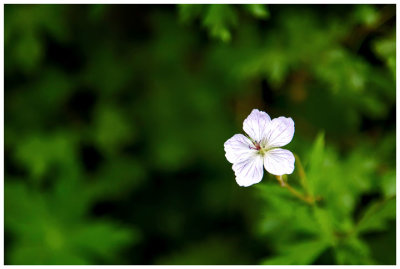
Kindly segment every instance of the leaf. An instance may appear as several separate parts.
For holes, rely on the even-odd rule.
[[[133,141],[135,134],[133,125],[132,121],[128,121],[122,111],[120,111],[117,107],[107,106],[99,106],[96,110],[96,117],[94,122],[93,135],[94,139],[99,147],[104,153],[109,154],[113,154],[117,152],[124,145],[128,143]]]
[[[379,18],[379,13],[375,6],[371,5],[364,4],[362,5],[356,5],[356,8],[354,16],[354,17],[358,23],[359,22],[368,26],[372,26],[378,22]]]
[[[311,151],[309,155],[309,162],[308,160],[309,165],[313,167],[315,166],[316,167],[322,163],[323,158],[325,143],[325,136],[323,132],[320,132],[315,139],[311,149]]]
[[[373,47],[374,50],[377,55],[384,60],[387,66],[391,72],[395,79],[396,71],[396,34],[392,34],[387,37],[378,40],[374,42]]]
[[[207,5],[197,4],[178,4],[179,14],[181,21],[187,23],[192,21],[198,18],[203,14],[204,8]]]
[[[286,188],[282,188],[278,183],[273,182],[268,184],[260,184],[256,185],[260,195],[264,202],[265,210],[262,210],[262,215],[259,226],[259,229],[262,234],[266,234],[271,241],[284,242],[289,241],[296,235],[302,235],[306,234],[315,236],[319,236],[321,228],[314,218],[312,208],[308,205],[294,197],[291,194]]]
[[[280,254],[274,257],[265,259],[261,263],[264,265],[303,265],[312,264],[318,257],[321,253],[329,247],[324,241],[316,240],[308,241],[297,243],[289,244],[280,251]]]
[[[21,38],[14,48],[15,52],[15,56],[14,57],[15,61],[19,63],[24,72],[29,73],[33,73],[36,69],[34,68],[39,65],[41,61],[44,56],[44,50],[43,46],[40,41],[38,36],[33,33],[29,32],[24,35]]]
[[[224,4],[214,4],[209,6],[205,16],[203,20],[203,25],[208,28],[210,35],[224,42],[229,42],[231,39],[231,33],[230,28],[237,24],[237,16],[235,11],[232,6]]]
[[[261,4],[245,4],[247,5],[242,5],[247,11],[255,17],[261,19],[268,19],[270,15],[267,5]]]
[[[396,218],[396,199],[392,196],[382,201],[378,201],[371,204],[368,207],[365,211],[362,217],[359,221],[357,227],[356,225],[356,230],[358,233],[362,233],[374,231],[381,231],[387,229],[387,222]]]
[[[44,192],[40,193],[35,190],[31,189],[21,182],[15,183],[6,182],[5,187],[5,229],[13,234],[13,241],[8,251],[11,264],[91,264],[96,261],[108,262],[112,263],[121,249],[137,242],[139,238],[139,233],[135,228],[122,226],[110,221],[95,219],[90,220],[86,218],[88,207],[84,207],[86,210],[85,214],[77,215],[74,210],[62,210],[66,207],[57,206],[60,199],[54,199],[52,193]],[[70,197],[81,197],[85,191],[81,185],[75,185],[75,196],[69,195],[69,206],[73,208],[77,205],[73,202],[79,202]]]
[[[99,171],[96,175],[97,181],[90,184],[88,184],[88,195],[97,200],[109,199],[118,199],[125,195],[129,195],[137,187],[141,185],[146,177],[146,172],[142,164],[137,159],[126,157],[121,157],[112,162],[109,162],[100,167]]]
[[[382,189],[382,191],[386,198],[388,198],[396,195],[396,171],[394,170],[390,171],[389,171],[383,175],[380,181],[380,186]]]
[[[75,147],[73,146],[75,142],[73,137],[68,133],[55,133],[48,135],[31,135],[19,143],[17,145],[14,155],[15,159],[22,167],[26,168],[30,176],[35,183],[40,183],[46,173],[52,168],[56,166],[62,169],[63,172],[68,173],[72,170],[75,169],[76,157]]]
[[[43,197],[28,190],[27,186],[18,181],[13,183],[6,181],[4,187],[4,203],[5,213],[4,217],[5,227],[13,233],[17,234],[22,233],[29,233],[31,236],[24,235],[27,237],[35,236],[34,232],[36,228],[42,229],[43,223],[48,217],[49,213],[46,208],[46,201]],[[40,218],[36,217],[40,215]],[[28,232],[32,231],[32,233]]]
[[[323,169],[323,164],[325,160],[326,159],[324,154],[325,152],[325,141],[324,137],[325,137],[323,132],[320,132],[315,139],[307,160],[306,169],[307,178],[309,182],[308,183],[311,189],[311,192],[314,193],[317,182],[321,176],[321,172]]]
[[[97,220],[98,221],[86,222],[79,227],[75,228],[71,235],[71,243],[77,251],[82,252],[90,257],[100,257],[105,260],[109,260],[115,257],[116,251],[138,241],[139,237],[139,233],[133,228],[128,229],[109,221]]]
[[[336,259],[339,264],[346,265],[355,265],[374,264],[374,262],[370,256],[370,251],[366,243],[355,237],[347,238],[334,248],[335,254]]]
[[[326,209],[322,209],[318,207],[313,207],[313,211],[315,218],[316,222],[318,223],[319,227],[320,234],[324,241],[328,242],[332,245],[335,244],[336,240],[334,237],[333,231],[334,231],[332,216]]]
[[[77,265],[88,265],[90,264],[89,260],[85,259],[78,253],[72,253],[68,251],[62,252],[55,252],[51,249],[41,246],[27,242],[23,242],[17,247],[11,247],[10,252],[10,259],[13,265]]]

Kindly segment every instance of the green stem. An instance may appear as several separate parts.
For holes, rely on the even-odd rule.
[[[288,189],[291,194],[292,194],[299,199],[311,205],[313,205],[315,204],[315,200],[313,197],[304,195],[298,191],[282,179],[282,176],[275,176],[282,187]]]
[[[310,191],[307,180],[304,168],[301,161],[300,160],[299,156],[296,154],[294,154],[298,169],[299,179],[300,177],[300,182],[302,186],[306,191],[309,195]]]
[[[321,199],[320,197],[315,197],[308,183],[306,175],[305,170],[299,157],[297,154],[294,154],[296,162],[297,169],[300,180],[300,183],[306,194],[305,195],[298,191],[290,185],[285,180],[284,181],[282,176],[276,176],[277,179],[281,186],[289,190],[291,194],[303,201],[311,205],[315,205],[315,202]]]

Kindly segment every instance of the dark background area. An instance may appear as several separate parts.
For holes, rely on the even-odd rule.
[[[272,264],[395,264],[395,258],[395,181],[395,112],[396,108],[395,71],[395,5],[53,5],[5,5],[5,72],[5,264],[267,264],[293,241],[308,237],[300,221],[291,223],[284,215],[298,206],[282,201],[282,209],[274,210],[268,199],[282,190],[272,192],[254,187],[244,188],[237,185],[230,165],[224,155],[223,143],[237,133],[243,133],[241,124],[254,107],[263,110],[273,118],[281,116],[293,117],[296,128],[294,139],[286,148],[298,154],[305,163],[310,178],[323,175],[315,188],[331,190],[333,194],[326,193],[326,213],[331,214],[335,237],[346,237],[345,245],[331,246],[303,261],[294,256],[272,260]],[[371,224],[355,237],[349,232],[368,210]],[[323,131],[326,154],[319,152],[316,138]],[[326,161],[328,168],[312,168],[312,157]],[[265,173],[262,184],[275,190],[274,179]],[[291,213],[307,216],[309,210]],[[283,221],[280,225],[271,224],[271,220]],[[332,200],[343,201],[343,205],[333,204]]]

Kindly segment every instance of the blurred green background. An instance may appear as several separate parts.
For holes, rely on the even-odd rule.
[[[396,66],[395,5],[4,5],[5,81],[5,264],[395,264],[395,162],[395,114],[396,106],[395,70]],[[267,173],[259,184],[246,188],[237,186],[230,163],[225,159],[223,143],[237,133],[242,133],[242,122],[254,107],[266,111],[272,117],[285,116],[294,118],[296,129],[293,141],[286,147],[301,157],[311,190],[323,199],[313,208],[294,198]],[[296,171],[288,177],[291,184],[300,190],[297,162]]]

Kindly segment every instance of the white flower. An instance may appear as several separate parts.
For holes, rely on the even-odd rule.
[[[232,167],[235,173],[237,183],[241,186],[248,186],[260,182],[263,176],[263,166],[270,173],[276,175],[290,174],[293,172],[295,159],[293,154],[288,150],[278,148],[286,145],[292,140],[294,133],[294,123],[291,118],[279,117],[272,120],[267,113],[254,108],[250,115],[243,121],[243,130],[248,134],[249,138],[241,134],[235,135],[224,143],[225,155],[228,161],[232,163]]]

